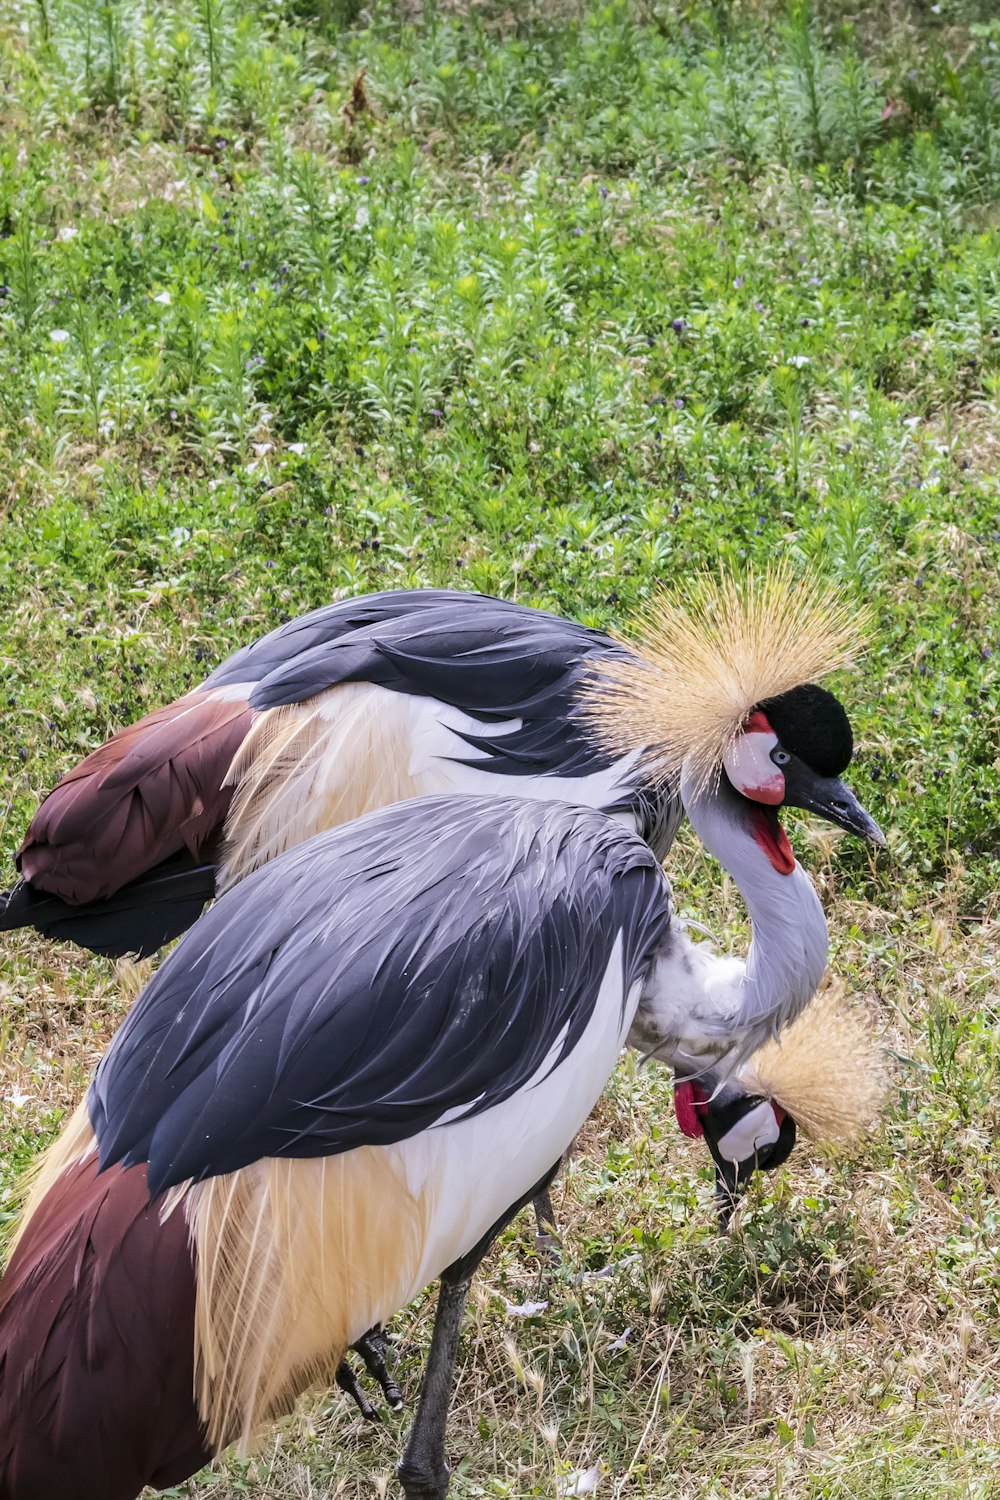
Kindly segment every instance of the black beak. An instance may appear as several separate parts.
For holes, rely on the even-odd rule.
[[[820,776],[800,761],[785,768],[785,791],[784,804],[812,812],[853,835],[880,848],[886,847],[885,837],[875,820],[866,812],[850,789],[838,778]]]

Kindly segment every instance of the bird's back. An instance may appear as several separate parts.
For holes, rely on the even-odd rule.
[[[116,735],[59,783],[34,817],[18,857],[23,881],[8,900],[4,925],[31,925],[111,952],[150,951],[189,924],[208,898],[299,841],[388,803],[424,795],[458,793],[554,798],[619,814],[665,854],[680,818],[680,805],[643,782],[636,756],[617,760],[595,745],[575,713],[579,686],[596,661],[624,649],[597,631],[520,604],[450,590],[409,590],[341,601],[283,625],[216,668],[201,688]]]

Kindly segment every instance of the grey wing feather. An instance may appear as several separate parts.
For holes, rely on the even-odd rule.
[[[264,636],[235,652],[215,669],[204,684],[204,688],[228,686],[237,683],[260,683],[272,673],[285,667],[289,662],[319,646],[327,645],[376,624],[402,616],[410,616],[450,601],[465,603],[487,598],[475,593],[438,589],[413,589],[381,592],[337,601],[286,622]]]
[[[480,723],[481,729],[455,733],[456,761],[509,777],[584,777],[610,768],[614,759],[594,743],[578,715],[578,695],[583,677],[598,659],[626,649],[604,634],[545,611],[475,593],[430,589],[389,592],[342,601],[288,623],[224,663],[207,681],[206,688],[247,680],[255,682],[249,701],[256,712],[297,703],[344,683],[371,683],[394,692],[426,696],[462,711]],[[629,813],[661,859],[665,857],[682,815],[681,803],[631,769],[602,810]]]
[[[333,1154],[362,1144],[389,1144],[429,1128],[449,1109],[485,1110],[524,1086],[558,1042],[560,1059],[571,1051],[591,1016],[617,936],[623,933],[626,990],[648,967],[670,919],[667,885],[649,849],[598,813],[561,804],[466,797],[427,799],[391,807],[316,838],[271,862],[221,899],[168,958],[120,1029],[99,1068],[88,1101],[103,1163],[149,1161],[150,1191],[236,1169],[264,1156]]]

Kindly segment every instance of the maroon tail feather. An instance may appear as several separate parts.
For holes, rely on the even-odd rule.
[[[184,849],[197,861],[225,818],[232,792],[221,784],[254,716],[246,701],[228,701],[211,692],[197,691],[121,730],[64,777],[38,808],[16,859],[21,873],[32,886],[74,904],[106,899],[132,880]]]
[[[160,1224],[161,1200],[149,1201],[144,1165],[98,1173],[95,1157],[66,1169],[33,1216],[0,1283],[0,1500],[133,1500],[147,1483],[159,1488],[178,1483],[210,1460],[194,1399],[194,1332],[195,1276],[186,1221],[178,1210]]]

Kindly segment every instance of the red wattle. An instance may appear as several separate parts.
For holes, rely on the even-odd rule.
[[[795,869],[795,856],[785,833],[776,816],[769,817],[763,810],[753,809],[753,836],[755,841],[762,848],[776,872],[783,875],[790,875]]]
[[[677,1122],[683,1134],[690,1138],[698,1138],[704,1134],[703,1117],[706,1111],[707,1096],[696,1081],[686,1081],[674,1086],[674,1105]]]

